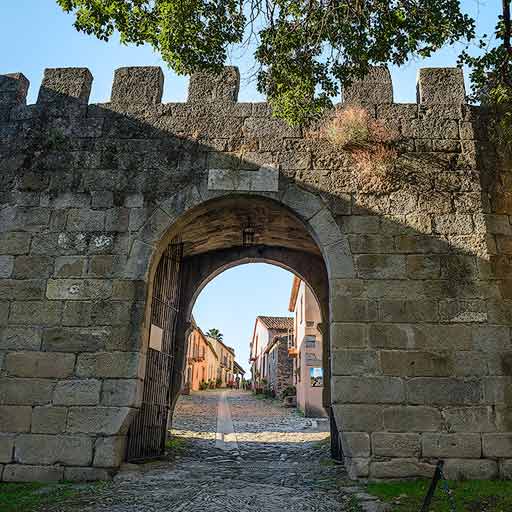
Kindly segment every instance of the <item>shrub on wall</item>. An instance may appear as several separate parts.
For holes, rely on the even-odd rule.
[[[350,152],[354,166],[358,191],[370,193],[385,193],[397,187],[395,167],[398,153],[394,146],[399,136],[393,131],[388,129],[370,116],[367,110],[359,106],[352,106],[336,112],[320,129],[320,136],[328,140],[333,146]]]

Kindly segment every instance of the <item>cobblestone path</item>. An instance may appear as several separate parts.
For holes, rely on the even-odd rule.
[[[277,401],[256,399],[250,392],[236,391],[225,391],[230,410],[234,432],[235,439],[225,439],[224,449],[218,449],[217,418],[218,404],[222,391],[207,391],[181,397],[176,408],[173,421],[173,446],[167,460],[141,465],[127,465],[115,478],[112,484],[106,486],[93,497],[83,497],[73,510],[85,512],[281,512],[350,512],[360,510],[354,501],[355,488],[350,486],[343,466],[336,465],[329,459],[328,424],[327,420],[312,420],[301,417],[295,410],[285,408]]]

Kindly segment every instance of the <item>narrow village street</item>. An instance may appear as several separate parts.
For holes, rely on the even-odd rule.
[[[110,484],[101,489],[93,496],[86,496],[72,509],[87,512],[180,512],[229,512],[279,512],[286,510],[297,512],[348,511],[360,510],[355,504],[351,484],[342,465],[336,465],[329,458],[329,444],[328,421],[303,418],[295,409],[284,408],[279,401],[258,398],[248,391],[226,390],[208,390],[180,397],[175,412],[173,434],[168,460],[138,465],[126,465]]]

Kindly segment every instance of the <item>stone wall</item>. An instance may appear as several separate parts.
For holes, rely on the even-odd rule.
[[[362,190],[350,155],[322,139],[272,118],[267,103],[237,103],[238,71],[229,67],[220,77],[192,76],[188,103],[160,104],[164,77],[159,68],[124,68],[115,72],[111,103],[87,104],[93,78],[87,69],[46,69],[36,105],[25,105],[28,82],[21,73],[0,77],[0,445],[0,478],[5,481],[107,478],[123,459],[128,426],[140,403],[145,366],[147,296],[155,263],[168,233],[193,209],[232,194],[268,198],[300,218],[323,254],[330,282],[331,399],[351,475],[374,477],[431,476],[436,459],[445,458],[448,477],[483,478],[512,475],[512,353],[510,341],[511,299],[510,261],[512,242],[510,187],[512,172],[497,159],[487,139],[485,113],[464,103],[463,77],[458,69],[421,69],[417,104],[394,104],[389,73],[381,68],[343,94],[346,102],[362,102],[373,116],[400,134],[399,179],[385,194]]]
[[[288,336],[281,336],[275,342],[268,354],[269,378],[269,386],[275,393],[276,397],[280,397],[283,390],[288,386],[292,385],[293,369],[293,361],[288,355]]]

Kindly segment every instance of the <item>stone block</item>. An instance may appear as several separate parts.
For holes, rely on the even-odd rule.
[[[336,242],[325,247],[323,253],[327,269],[329,279],[343,279],[355,277],[355,271],[353,258],[351,254],[349,244],[345,237]]]
[[[438,321],[438,305],[436,301],[430,300],[381,300],[379,310],[379,320],[386,322],[415,323],[434,322]]]
[[[111,97],[111,102],[125,106],[136,105],[148,105],[160,103],[162,98],[164,78],[161,67],[129,67],[119,68],[115,71]]]
[[[62,324],[65,326],[87,326],[91,324],[92,302],[78,301],[67,301],[65,304],[62,319]]]
[[[226,66],[220,74],[214,74],[207,72],[202,72],[194,73],[190,78],[188,93],[188,102],[203,104],[205,103],[232,103],[237,101],[240,82],[240,76],[238,68],[230,66]]]
[[[355,255],[355,264],[358,276],[364,279],[405,279],[406,275],[406,263],[405,256],[401,255],[362,254],[364,255]]]
[[[383,403],[399,403],[405,401],[405,393],[403,380],[399,378],[389,377],[339,377],[333,376],[332,397],[334,403],[366,403],[370,404]]]
[[[32,411],[31,407],[12,405],[10,406],[0,406],[0,432],[30,432]]]
[[[443,471],[444,474],[447,479],[463,481],[472,480],[493,480],[498,478],[499,472],[498,464],[496,461],[480,459],[473,460],[469,459],[446,459]]]
[[[409,458],[405,459],[401,458],[397,458],[386,462],[379,462],[375,461],[370,463],[370,478],[379,479],[408,478],[432,478],[435,470],[435,465]]]
[[[14,256],[28,253],[30,245],[31,238],[31,234],[26,232],[6,232],[0,233],[0,255],[14,255]]]
[[[500,477],[505,480],[511,480],[512,478],[512,460],[508,459],[509,460],[501,460],[499,463],[499,467]]]
[[[377,432],[372,434],[372,446],[373,454],[378,456],[393,457],[419,457],[421,450],[419,434],[405,433],[393,433]]]
[[[364,323],[359,324],[343,323],[333,322],[331,325],[331,333],[330,331],[331,344],[334,350],[354,348],[364,348],[368,347],[368,327]]]
[[[270,165],[254,170],[226,169],[209,169],[208,174],[208,190],[215,191],[221,190],[232,191],[277,192],[279,187],[279,171],[274,167]]]
[[[143,383],[136,379],[114,379],[110,380],[108,379],[103,381],[103,384],[101,398],[101,405],[106,406],[121,406],[140,407],[140,403],[142,399]]]
[[[0,434],[0,463],[4,464],[8,464],[13,462],[14,443],[15,438],[16,437],[12,435]]]
[[[26,102],[26,98],[30,82],[22,73],[10,73],[8,74],[0,75],[0,106],[5,107],[14,107],[18,105],[24,105]]]
[[[448,353],[434,353],[403,350],[394,350],[390,351],[384,350],[380,352],[380,361],[383,374],[395,376],[407,376],[411,377],[422,376],[450,376],[453,372],[453,359]]]
[[[83,208],[81,209],[75,209],[69,210],[67,220],[67,231],[89,232],[92,231],[103,231],[105,223],[105,212],[101,210],[93,210],[91,209]]]
[[[10,306],[9,302],[0,302],[0,327],[6,326],[8,323],[9,312]]]
[[[126,454],[126,448],[127,438],[124,436],[116,436],[114,437],[101,437],[97,439],[96,438],[93,465],[96,467],[117,467],[124,461]]]
[[[341,217],[341,224],[342,228],[345,233],[361,235],[373,235],[382,234],[380,215],[350,215]]]
[[[4,482],[57,482],[63,480],[64,467],[57,465],[51,466],[45,465],[41,466],[20,464],[10,464],[5,466],[2,477]]]
[[[383,426],[383,417],[382,415],[383,407],[379,405],[349,405],[333,404],[332,408],[338,429],[343,432],[356,431],[374,432],[382,430]]]
[[[27,279],[49,277],[53,272],[54,265],[52,257],[42,256],[30,256],[20,255],[15,258],[13,276],[17,279]]]
[[[333,350],[331,353],[331,374],[336,376],[347,375],[374,375],[378,373],[379,364],[378,361],[378,355],[376,351],[358,350],[351,349],[353,350]]]
[[[482,441],[480,433],[459,433],[453,434],[437,433],[426,433],[422,435],[422,453],[423,457],[446,458],[480,458],[482,454]]]
[[[446,426],[450,432],[496,432],[496,427],[494,413],[492,407],[486,406],[473,406],[471,407],[455,407],[443,409],[443,415]]]
[[[343,449],[344,457],[354,458],[355,457],[370,457],[370,437],[368,433],[364,432],[341,432],[340,437]]]
[[[483,457],[504,458],[512,458],[512,433],[497,433],[493,434],[482,434]]]
[[[34,405],[50,403],[55,383],[55,381],[48,379],[42,379],[30,378],[26,379],[16,378],[0,378],[0,389],[3,391],[0,395],[0,404],[13,405]]]
[[[125,208],[112,208],[106,211],[105,230],[111,232],[124,232],[128,231],[129,225],[129,209]]]
[[[21,351],[26,350],[39,350],[41,345],[41,330],[37,327],[8,327],[0,331],[0,350],[17,350]]]
[[[137,378],[141,362],[139,353],[131,352],[97,352],[99,353],[83,354],[78,356],[76,372],[79,377],[125,378]]]
[[[37,103],[42,104],[67,102],[70,100],[76,100],[87,105],[91,89],[93,77],[87,68],[48,68],[44,70],[44,75],[38,97]]]
[[[19,377],[52,378],[65,378],[73,374],[75,359],[75,354],[54,353],[40,352],[30,351],[32,352],[11,352],[7,354],[5,362],[5,370],[8,375]]]
[[[5,255],[6,256],[0,256],[0,278],[9,278],[12,276],[14,267],[14,257]]]
[[[418,71],[417,88],[417,102],[423,104],[449,104],[460,105],[466,102],[463,72],[461,68],[423,68]]]
[[[111,336],[111,332],[109,328],[81,327],[56,327],[44,331],[43,336],[43,346],[44,350],[52,352],[95,352],[104,350],[109,341]]]
[[[48,299],[53,300],[94,300],[110,298],[112,291],[112,282],[104,279],[54,279],[48,281],[46,293]]]
[[[11,310],[9,320],[11,324],[15,324],[30,325],[34,324],[39,325],[56,325],[60,323],[62,309],[62,305],[60,302],[38,301],[29,301],[25,302],[16,302],[11,305]]]
[[[320,247],[326,247],[344,239],[344,238],[338,225],[330,212],[326,207],[314,215],[309,222],[313,230],[313,236]]]
[[[9,300],[24,301],[41,299],[43,296],[45,284],[45,280],[38,280],[32,279],[22,280],[2,279],[0,282],[0,300]]]
[[[483,386],[483,397],[485,402],[491,405],[498,404],[509,404],[510,397],[512,392],[512,377],[508,376],[500,376],[498,377],[486,377],[482,378]]]
[[[381,349],[404,349],[408,347],[414,346],[414,331],[411,325],[387,324],[373,324],[369,326],[369,343],[372,348]]]
[[[86,257],[80,256],[58,256],[55,261],[55,277],[63,278],[76,277],[80,277],[84,275],[87,261]]]
[[[58,405],[72,406],[85,405],[97,405],[100,399],[101,381],[93,379],[85,379],[83,380],[71,380],[59,381],[55,388],[53,396],[53,404]]]
[[[15,458],[17,462],[24,464],[47,464],[45,465],[58,464],[84,466],[91,464],[92,460],[93,442],[91,438],[86,436],[56,435],[30,434],[24,434],[17,437],[15,445]]]
[[[384,66],[375,66],[370,68],[369,73],[363,78],[355,81],[349,86],[344,88],[342,92],[343,104],[355,103],[369,104],[389,104],[393,103],[393,90],[390,72],[388,68]]]
[[[41,434],[57,434],[64,433],[66,429],[67,412],[67,408],[63,407],[45,406],[41,406],[39,407],[34,407],[32,417],[32,423],[31,432]]]
[[[146,285],[144,281],[120,280],[113,280],[112,300],[120,300],[131,301],[135,300],[142,301],[146,298]]]
[[[296,184],[292,184],[287,187],[282,199],[282,202],[288,206],[304,220],[308,220],[321,210],[324,206],[322,199],[317,195],[300,188]]]
[[[439,410],[431,407],[402,405],[400,406],[386,407],[383,411],[383,419],[384,429],[393,432],[427,432],[431,431],[436,432],[440,430],[443,423],[443,419]]]
[[[109,208],[113,206],[114,200],[114,196],[112,191],[104,190],[96,190],[91,192],[91,204],[93,208]]]
[[[71,482],[89,482],[111,480],[113,476],[111,472],[105,469],[100,468],[86,467],[64,467],[64,480]]]
[[[364,299],[352,299],[348,297],[334,295],[331,299],[330,308],[331,306],[331,319],[335,322],[348,322],[352,323],[359,322],[369,322],[376,321],[378,310],[376,301]],[[333,293],[337,293],[335,289]]]
[[[477,404],[481,402],[483,397],[482,383],[478,381],[449,378],[428,378],[419,377],[408,380],[407,384],[407,391],[408,401],[412,404],[418,404],[461,405]]]
[[[71,408],[68,414],[68,432],[74,433],[93,434],[100,434],[109,436],[116,435],[125,435],[129,427],[132,418],[137,410],[127,407],[78,407]]]
[[[436,255],[408,255],[406,261],[408,277],[412,279],[436,279],[440,277],[440,258]]]

